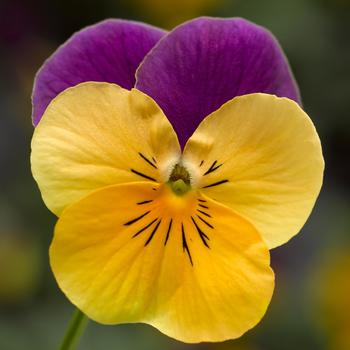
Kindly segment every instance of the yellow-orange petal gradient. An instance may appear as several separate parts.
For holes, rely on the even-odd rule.
[[[65,209],[57,224],[53,241],[50,250],[50,261],[56,279],[61,289],[72,302],[92,319],[107,324],[142,322],[152,325],[167,335],[184,342],[219,341],[236,338],[257,324],[263,316],[272,296],[274,285],[274,275],[269,265],[269,251],[256,229],[247,221],[228,208],[194,191],[189,192],[183,196],[176,196],[168,186],[144,182],[110,186],[96,191]]]

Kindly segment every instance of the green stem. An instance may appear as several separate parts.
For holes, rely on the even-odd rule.
[[[89,319],[83,314],[80,310],[76,309],[68,325],[65,335],[61,344],[59,348],[59,350],[74,350],[76,349],[79,342],[79,340],[83,333],[87,325]]]

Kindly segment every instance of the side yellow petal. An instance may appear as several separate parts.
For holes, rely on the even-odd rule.
[[[141,322],[150,324],[169,336],[185,342],[218,341],[236,338],[257,324],[263,316],[272,296],[274,285],[274,276],[269,264],[269,250],[253,226],[227,208],[194,192],[190,192],[183,197],[176,196],[167,185],[154,186],[150,183],[132,183],[107,187],[96,191],[64,210],[58,222],[50,251],[50,259],[53,272],[60,287],[70,300],[93,320],[107,324]]]
[[[109,185],[128,182],[147,180],[159,182],[168,178],[169,166],[179,157],[180,149],[176,135],[171,125],[159,107],[150,97],[135,89],[128,91],[114,84],[91,82],[87,82],[66,90],[55,98],[48,107],[41,121],[35,130],[32,142],[31,162],[33,175],[38,184],[45,202],[49,209],[58,215],[69,204],[83,197],[95,189]]]
[[[320,141],[312,121],[294,101],[265,94],[251,94],[235,98],[207,117],[199,126],[185,147],[183,161],[192,174],[196,185],[208,196],[230,207],[236,212],[251,221],[261,234],[269,248],[273,248],[286,242],[300,231],[311,212],[322,185],[324,165]]]

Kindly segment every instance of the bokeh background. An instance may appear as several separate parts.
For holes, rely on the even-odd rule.
[[[300,234],[284,246],[272,251],[272,263],[276,273],[277,282],[275,294],[270,307],[263,321],[239,340],[215,344],[186,345],[173,340],[147,325],[102,326],[91,322],[83,338],[79,350],[107,349],[178,350],[206,349],[211,350],[350,350],[350,204],[349,200],[350,162],[350,117],[349,113],[350,91],[350,2],[346,0],[103,0],[96,1],[82,0],[0,0],[0,350],[42,350],[55,349],[62,336],[73,309],[57,287],[49,267],[47,254],[55,219],[43,205],[39,192],[31,176],[29,163],[30,143],[32,133],[30,96],[35,73],[47,56],[76,30],[108,17],[127,18],[144,21],[169,29],[185,20],[201,15],[229,16],[241,16],[265,26],[277,36],[289,59],[300,87],[305,108],[314,121],[322,140],[326,165],[324,187],[312,215]]]

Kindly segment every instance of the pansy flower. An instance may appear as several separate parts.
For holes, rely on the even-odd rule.
[[[32,143],[32,170],[47,207],[59,217],[50,251],[51,266],[59,286],[72,303],[92,319],[105,324],[143,322],[154,326],[167,335],[185,342],[220,341],[238,337],[258,323],[266,311],[274,289],[274,275],[270,265],[269,250],[286,242],[299,232],[311,212],[321,186],[324,166],[320,142],[312,122],[299,105],[299,93],[287,61],[276,39],[266,30],[243,19],[199,18],[180,25],[169,33],[135,22],[108,20],[78,32],[46,62],[37,75],[33,95],[33,120],[36,127]]]

